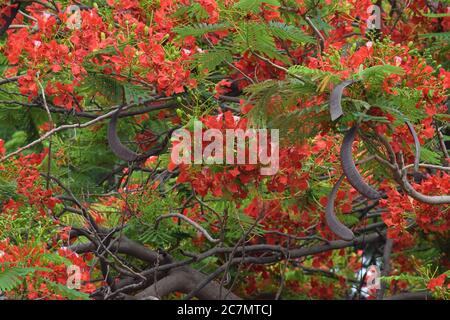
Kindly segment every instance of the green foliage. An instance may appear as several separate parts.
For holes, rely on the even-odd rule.
[[[5,178],[0,176],[0,201],[6,201],[12,198],[16,198],[16,192],[17,186],[15,182],[13,181],[8,180]]]
[[[312,69],[302,65],[293,65],[295,66],[291,66],[288,70],[289,74],[294,75],[300,76],[305,79],[311,81],[315,82],[318,81],[323,81],[324,79],[328,79],[328,81],[335,84],[340,83],[340,78],[336,75],[331,72],[325,71],[318,69]]]
[[[268,24],[268,28],[272,35],[277,38],[283,40],[288,40],[300,44],[315,43],[315,39],[310,36],[306,35],[302,30],[297,27],[293,25],[289,25],[281,22],[276,22],[272,21]]]
[[[69,266],[73,264],[69,259],[58,254],[49,252],[45,252],[47,253],[43,253],[40,257],[41,260],[46,263],[53,263],[58,265],[63,264],[67,266]]]
[[[423,13],[428,19],[409,19],[422,13],[405,8],[399,21],[389,1],[381,1],[387,18],[382,32],[391,28],[392,40],[388,33],[377,37],[363,31],[365,9],[347,1],[331,0],[250,0],[176,3],[166,6],[158,0],[144,0],[126,4],[133,19],[123,19],[121,6],[109,6],[106,0],[87,1],[100,16],[84,35],[76,31],[31,28],[32,21],[25,17],[22,22],[29,25],[27,40],[41,39],[38,48],[47,48],[48,42],[63,46],[68,55],[52,57],[52,52],[33,57],[28,43],[5,44],[5,38],[17,32],[16,28],[0,39],[4,54],[0,54],[0,73],[37,71],[44,87],[55,88],[56,83],[69,84],[80,99],[78,110],[69,110],[71,103],[52,104],[61,93],[49,90],[47,98],[55,125],[84,123],[123,104],[133,104],[133,111],[142,110],[142,100],[163,100],[170,95],[177,104],[176,111],[171,108],[119,119],[117,126],[123,144],[137,151],[138,134],[152,132],[161,141],[167,130],[179,125],[191,130],[195,120],[229,110],[252,127],[279,129],[281,154],[293,157],[281,160],[278,174],[269,177],[258,175],[252,166],[194,165],[168,170],[170,145],[155,159],[126,163],[111,152],[107,140],[107,118],[88,127],[62,130],[51,136],[51,154],[36,169],[56,177],[70,192],[38,177],[41,190],[30,196],[22,190],[27,171],[16,167],[16,158],[0,164],[0,202],[13,208],[0,213],[1,240],[19,248],[35,240],[49,250],[34,260],[21,256],[20,261],[63,267],[72,263],[54,252],[69,241],[60,232],[62,227],[92,228],[83,216],[73,212],[81,206],[67,197],[72,193],[94,217],[103,230],[114,230],[103,242],[122,234],[154,251],[164,249],[176,261],[186,260],[186,251],[198,255],[215,246],[231,248],[237,244],[273,244],[291,248],[324,247],[324,237],[331,240],[323,214],[326,200],[338,175],[342,173],[339,152],[343,134],[355,123],[361,124],[353,155],[356,160],[368,160],[357,165],[363,178],[384,192],[403,193],[389,169],[368,156],[376,155],[386,158],[385,150],[376,139],[376,132],[385,132],[389,141],[407,119],[428,132],[432,119],[444,128],[450,117],[444,112],[430,116],[444,100],[444,82],[438,79],[439,69],[449,70],[449,34],[439,22],[449,14]],[[281,293],[283,298],[315,298],[314,293],[346,297],[357,292],[360,285],[355,269],[369,257],[380,264],[383,248],[379,240],[358,248],[350,247],[292,260],[289,255],[279,252],[280,262],[262,266],[232,266],[223,274],[234,281],[227,286],[245,293],[251,290]],[[42,136],[42,125],[49,120],[38,96],[20,94],[33,89],[32,78],[27,84],[7,83],[0,86],[0,136],[8,153]],[[438,267],[448,249],[448,236],[425,230],[426,218],[419,216],[420,205],[399,215],[406,219],[404,224],[391,219],[389,227],[402,236],[409,232],[418,246],[402,252],[408,245],[400,239],[391,255],[394,267],[400,254],[404,266],[414,257]],[[336,211],[340,221],[360,234],[363,226],[389,220],[390,209],[383,207],[365,216],[364,208],[368,202],[356,195],[345,179],[336,200]],[[14,267],[0,272],[0,291],[16,290],[25,296],[18,288],[39,268]],[[126,275],[123,264],[139,272],[154,266],[117,250],[120,262],[108,252],[101,253],[114,265],[110,270],[113,277]],[[443,271],[429,268],[385,279],[407,281],[412,291],[425,289],[430,279]],[[341,102],[345,115],[337,121],[330,121],[330,93],[344,79],[358,80],[343,91]],[[422,136],[421,162],[442,165],[443,156],[437,141]],[[68,288],[62,284],[35,277],[34,289],[44,282],[51,291],[70,299],[88,299],[89,295]],[[233,257],[227,254],[217,254],[189,265],[210,274]],[[160,217],[169,213],[182,213],[200,225],[221,243],[202,241],[196,228],[182,219]],[[89,264],[96,287],[102,285],[97,256]],[[47,188],[62,201],[51,211],[44,199]],[[10,65],[5,56],[10,46],[20,51],[20,62]],[[230,97],[223,97],[217,82],[233,79]],[[260,251],[236,256],[275,257],[278,252]],[[49,138],[23,153],[37,152],[50,145]],[[270,211],[259,210],[253,199],[269,203]],[[404,34],[405,30],[432,32],[424,35]],[[273,231],[310,239],[274,236]],[[82,236],[69,244],[84,244],[88,237]],[[70,66],[83,70],[78,76],[73,75]],[[399,146],[410,152],[415,150],[412,144]],[[240,108],[253,107],[249,113],[238,113]],[[417,201],[404,196],[407,206]],[[258,211],[265,214],[259,221],[254,218]],[[419,74],[426,64],[431,73]],[[321,47],[319,31],[327,41]],[[63,70],[54,72],[51,68],[60,64]],[[423,223],[409,224],[420,217]],[[70,1],[59,2],[63,9]],[[373,52],[365,46],[369,39]],[[430,20],[429,26],[417,20]],[[401,57],[401,67],[395,66]]]
[[[304,125],[305,122],[312,121],[326,120],[329,116],[327,112],[329,108],[328,104],[324,104],[324,105],[301,109],[278,114],[271,118],[267,126],[270,128],[280,129],[280,137],[289,139],[290,144],[293,142],[298,143],[304,141],[308,138],[312,137],[319,133],[321,129],[320,125],[311,128]]]
[[[26,132],[21,130],[22,131],[17,131],[13,133],[11,139],[8,140],[5,144],[5,148],[8,150],[13,150],[25,144],[27,140],[27,134]]]
[[[380,82],[384,80],[386,76],[393,74],[402,75],[406,72],[400,67],[395,66],[387,64],[383,64],[385,65],[378,65],[367,68],[360,71],[357,75],[362,78],[368,82],[372,83],[376,82]]]
[[[234,8],[243,12],[243,13],[247,13],[251,12],[256,13],[259,9],[263,3],[275,6],[280,6],[280,2],[277,0],[241,0],[235,4]]]
[[[122,102],[124,93],[123,90],[123,85],[117,80],[113,77],[101,74],[94,73],[90,73],[86,79],[84,88],[82,90],[88,91],[92,91],[93,93],[98,92],[104,96],[110,103],[117,104]]]
[[[229,25],[225,23],[222,23],[218,24],[205,24],[189,25],[181,27],[177,27],[173,29],[174,32],[178,34],[182,37],[192,36],[197,37],[202,36],[208,33],[228,29]]]
[[[153,93],[153,91],[148,88],[138,85],[127,82],[125,82],[124,84],[123,82],[123,87],[125,98],[126,103],[129,104],[134,103],[138,103],[150,98]]]
[[[6,57],[1,53],[0,54],[0,73],[3,74],[3,72],[7,70],[9,67],[9,63]]]
[[[289,117],[295,117],[309,113],[320,113],[320,106],[306,110],[296,110],[286,115],[286,108],[291,106],[297,104],[298,99],[305,98],[310,94],[315,94],[316,87],[310,83],[304,83],[297,79],[290,79],[283,81],[269,80],[251,85],[245,88],[245,92],[249,94],[249,100],[255,105],[249,114],[249,116],[255,125],[263,127],[269,125],[273,128],[288,129],[285,123],[282,127],[281,124],[285,121],[291,123]],[[291,118],[294,122],[296,120]]]
[[[8,268],[7,266],[3,265],[5,269],[4,271],[0,271],[0,291],[10,291],[22,284],[23,280],[27,275],[35,273],[36,271],[40,271],[51,272],[52,270],[47,268],[37,267],[30,267],[26,268],[16,267]]]
[[[450,32],[445,32],[441,33],[432,33],[424,34],[420,35],[420,37],[427,38],[435,38],[439,40],[450,41]]]
[[[249,23],[245,22],[246,23],[240,23],[240,30],[234,36],[234,45],[242,52],[248,51],[255,52],[261,54],[270,58],[280,60],[278,61],[289,62],[285,55],[282,55],[278,50],[275,44],[275,40],[267,30],[267,26],[263,24],[253,23],[254,22]]]
[[[450,13],[422,13],[423,16],[430,18],[441,18],[450,17]]]
[[[66,298],[73,300],[89,300],[89,294],[84,293],[76,290],[68,288],[67,286],[59,283],[57,283],[44,279],[49,289],[56,293],[61,295]]]
[[[232,63],[232,54],[230,50],[224,47],[217,46],[205,52],[199,53],[196,56],[196,61],[202,69],[214,70],[218,66],[225,62]]]
[[[133,103],[137,103],[149,98],[153,94],[153,90],[140,85],[125,81],[120,81],[115,78],[114,77],[97,73],[89,73],[89,76],[84,80],[84,85],[80,90],[80,92],[94,94],[98,92],[110,103],[116,104],[120,104],[124,101],[128,104]]]
[[[421,149],[421,160],[426,163],[435,164],[439,165],[441,162],[441,156],[436,152],[427,148],[422,146]]]

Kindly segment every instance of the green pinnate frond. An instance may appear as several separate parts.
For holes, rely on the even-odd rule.
[[[53,282],[52,281],[46,280],[47,286],[53,291],[61,295],[66,298],[73,300],[89,300],[89,294],[72,289],[62,284]]]
[[[271,21],[268,25],[268,27],[273,36],[282,40],[289,40],[299,44],[308,43],[315,43],[315,39],[306,34],[299,28],[293,25],[288,25],[281,22]]]
[[[250,12],[257,13],[259,9],[263,3],[275,6],[280,6],[280,2],[277,0],[241,0],[235,4],[234,8],[239,10],[244,13],[248,13]]]
[[[13,290],[19,286],[23,281],[24,277],[37,271],[44,271],[48,272],[52,271],[51,269],[39,267],[30,267],[26,268],[14,267],[10,268],[5,266],[4,271],[0,271],[0,291],[4,292]]]
[[[385,65],[378,65],[370,67],[360,71],[357,75],[357,76],[370,82],[380,82],[387,76],[393,74],[402,75],[406,72],[400,67],[387,64],[383,64]]]
[[[289,62],[285,55],[282,55],[279,51],[276,46],[274,37],[268,32],[266,25],[255,23],[241,23],[240,26],[240,32],[236,33],[234,38],[235,46],[240,49],[241,52],[251,51],[267,57],[272,59],[276,59],[283,62]]]
[[[207,51],[200,53],[196,55],[196,62],[200,65],[202,69],[214,70],[216,67],[225,62],[230,62],[231,64],[232,59],[232,55],[230,51],[226,48],[222,47],[216,47]]]
[[[214,24],[209,24],[201,23],[203,24],[189,25],[175,28],[172,30],[182,37],[192,36],[196,37],[204,35],[208,33],[213,32],[224,30],[228,28],[230,26],[226,23]]]

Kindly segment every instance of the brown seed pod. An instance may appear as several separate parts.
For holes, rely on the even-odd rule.
[[[358,82],[354,80],[347,80],[338,85],[332,90],[330,98],[330,108],[331,120],[334,121],[341,117],[343,113],[341,102],[344,89],[348,86],[356,82]]]
[[[134,161],[139,158],[139,154],[131,150],[121,143],[117,133],[117,125],[118,117],[120,112],[123,107],[123,105],[118,108],[118,110],[114,114],[111,119],[108,126],[108,131],[107,136],[109,145],[114,154],[121,159],[127,161]]]
[[[352,151],[352,146],[355,139],[358,126],[353,126],[346,134],[343,141],[341,148],[340,154],[342,167],[345,175],[352,186],[360,193],[366,197],[370,199],[378,199],[382,196],[378,191],[374,189],[364,181],[362,177],[358,171],[353,160]]]
[[[340,238],[347,241],[350,241],[354,239],[354,235],[352,231],[338,220],[335,214],[334,206],[335,202],[336,195],[341,183],[343,182],[344,175],[342,175],[333,188],[328,198],[328,202],[326,208],[325,214],[326,222],[331,231],[337,235]]]

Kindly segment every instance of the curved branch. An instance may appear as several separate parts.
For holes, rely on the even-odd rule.
[[[146,262],[153,265],[157,263],[157,261],[164,261],[168,262],[167,257],[163,257],[159,254],[134,241],[129,239],[123,235],[111,246],[111,250],[116,251],[119,253],[129,255],[138,259]],[[85,243],[73,245],[69,249],[79,254],[84,253],[96,251],[97,247],[94,243],[90,242],[89,243]]]
[[[187,294],[193,291],[198,284],[204,282],[205,280],[209,280],[207,284],[195,293],[195,297],[204,300],[219,300],[224,298],[220,296],[220,285],[212,279],[210,281],[208,276],[196,270],[188,268],[180,268],[174,270],[167,276],[153,284],[135,296],[136,298],[143,299],[150,297],[156,297],[160,298],[172,292],[181,292]],[[240,300],[240,298],[232,293],[231,293],[224,299],[229,300]]]
[[[305,16],[304,18],[315,33],[319,39],[320,49],[322,52],[324,49],[326,40],[320,31],[314,24],[309,16]]]
[[[435,205],[446,204],[450,204],[450,195],[435,196],[431,196],[425,195],[421,193],[414,189],[414,188],[409,182],[406,175],[402,175],[401,182],[401,184],[403,188],[408,194],[409,195],[416,200],[427,204]]]
[[[420,158],[421,152],[421,148],[419,139],[415,130],[413,126],[409,121],[405,121],[406,125],[407,125],[410,132],[413,137],[415,146],[415,153],[414,168],[415,172],[418,172],[419,168]]]
[[[419,164],[419,167],[433,169],[437,170],[448,171],[450,172],[450,167],[446,167],[437,165],[427,164]],[[403,170],[406,170],[414,166],[414,164],[409,164],[411,165],[405,165],[407,166],[403,167]]]

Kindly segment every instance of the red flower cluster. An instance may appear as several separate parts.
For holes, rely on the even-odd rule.
[[[88,281],[90,280],[89,267],[86,262],[92,258],[88,255],[80,256],[66,249],[59,249],[56,254],[46,249],[46,243],[28,243],[20,245],[11,244],[8,240],[0,241],[0,272],[4,272],[7,268],[13,268],[17,267],[22,268],[37,268],[37,271],[33,272],[26,276],[26,280],[19,288],[12,292],[6,292],[7,296],[11,296],[11,298],[23,298],[24,296],[30,299],[44,299],[48,300],[61,299],[66,298],[61,294],[56,292],[51,287],[52,282],[66,286],[68,279],[68,265],[75,265],[79,267],[81,271],[80,279],[81,283],[80,291],[86,293],[91,293],[95,290],[95,286]],[[54,262],[58,260],[64,260],[66,263]],[[59,256],[52,258],[48,255]],[[46,268],[41,270],[38,268]]]

